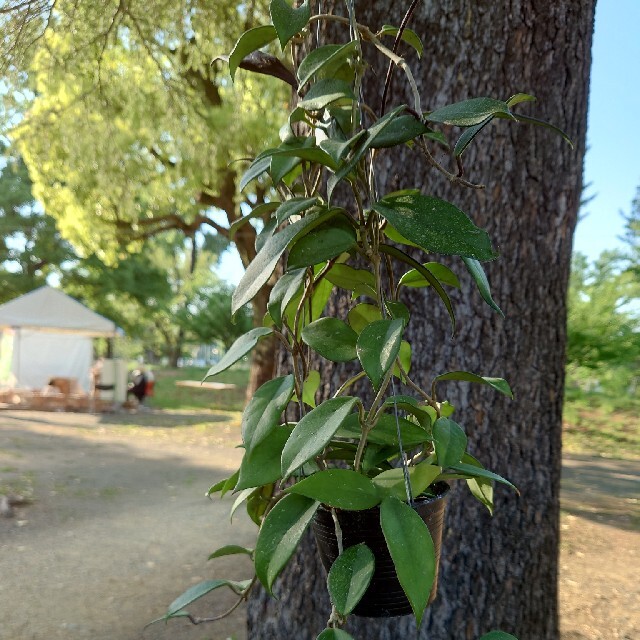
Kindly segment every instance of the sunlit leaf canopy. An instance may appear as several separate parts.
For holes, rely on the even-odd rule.
[[[120,248],[136,249],[136,241],[174,227],[191,237],[200,229],[222,232],[240,213],[240,199],[236,193],[235,174],[246,167],[234,160],[253,157],[268,144],[269,133],[279,129],[272,121],[279,112],[272,105],[287,101],[286,92],[275,79],[239,71],[235,85],[231,85],[225,65],[211,60],[232,48],[238,22],[249,24],[256,18],[267,16],[266,2],[251,3],[254,15],[247,15],[247,6],[233,2],[210,2],[206,0],[161,0],[94,3],[60,0],[49,15],[44,11],[39,22],[42,33],[31,47],[28,84],[35,97],[24,119],[11,132],[31,171],[35,194],[57,220],[61,231],[83,254],[96,254],[108,261]],[[245,196],[251,200],[260,182]]]

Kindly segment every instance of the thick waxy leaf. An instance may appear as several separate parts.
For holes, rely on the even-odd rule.
[[[323,109],[328,105],[338,100],[355,100],[355,96],[349,83],[339,79],[332,78],[321,80],[313,85],[301,101],[299,101],[298,106],[308,111],[318,111]]]
[[[405,28],[402,33],[401,38],[402,40],[414,48],[417,52],[419,57],[421,57],[423,52],[423,45],[418,35],[413,30]],[[384,25],[381,30],[377,34],[378,37],[387,36],[397,37],[397,33],[399,32],[399,28],[388,25]]]
[[[294,298],[301,288],[305,277],[306,269],[302,268],[284,274],[276,283],[271,291],[268,306],[269,312],[273,321],[278,327],[282,326],[282,316],[288,305]]]
[[[269,170],[271,162],[271,157],[262,157],[254,160],[246,171],[242,176],[239,183],[239,189],[242,191],[250,182]]]
[[[456,143],[454,149],[454,156],[458,157],[462,155],[462,154],[483,128],[493,120],[494,116],[490,116],[478,124],[468,128],[464,131]]]
[[[542,120],[529,116],[525,116],[521,114],[513,114],[513,118],[519,122],[523,122],[529,124],[540,126],[547,128],[553,131],[559,135],[573,148],[574,146],[572,141],[566,133],[561,129],[552,124]]]
[[[434,384],[441,381],[452,380],[465,381],[485,384],[493,388],[503,394],[513,399],[513,394],[507,381],[501,378],[486,377],[464,371],[453,371],[439,375],[434,378]]]
[[[357,335],[348,325],[338,318],[326,317],[315,321],[305,327],[301,333],[302,340],[325,358],[334,362],[344,362],[352,360],[357,357],[356,349]]]
[[[301,87],[315,75],[322,71],[324,75],[328,75],[345,61],[357,49],[358,43],[353,41],[343,45],[327,45],[314,49],[303,59],[298,68],[297,72],[299,83]]]
[[[243,547],[236,545],[227,545],[218,549],[209,555],[207,559],[214,559],[220,557],[232,555],[247,555],[252,556],[254,550]]]
[[[353,136],[347,140],[330,138],[323,140],[318,145],[329,154],[338,165],[348,149],[353,148],[358,141],[367,135],[367,131],[363,129],[359,131]]]
[[[430,128],[425,125],[412,115],[400,115],[393,120],[383,131],[376,136],[371,145],[372,148],[388,148],[408,142],[419,136],[431,132]]]
[[[377,306],[365,303],[361,303],[352,308],[349,312],[347,317],[349,324],[354,331],[359,334],[365,327],[374,322],[383,319],[380,310]]]
[[[486,478],[475,477],[466,479],[467,485],[472,494],[476,499],[487,507],[492,516],[494,512],[494,504],[493,497],[494,493],[493,486],[493,481]],[[483,469],[483,465],[467,452],[463,457],[462,461],[463,463]]]
[[[239,478],[235,490],[239,491],[244,489],[263,486],[277,481],[281,476],[281,457],[283,449],[292,431],[289,427],[279,426],[269,433],[268,438],[246,451],[241,464]]]
[[[263,517],[270,503],[274,489],[274,484],[268,484],[257,489],[252,492],[247,500],[246,511],[248,515],[255,524],[260,527],[262,523]]]
[[[510,482],[501,476],[488,470],[465,463],[461,462],[459,463],[450,465],[450,469],[458,472],[466,476],[482,478],[496,481],[509,486],[515,490],[519,495],[519,490]]]
[[[211,486],[205,495],[208,497],[215,493],[220,492],[220,498],[224,497],[224,495],[235,487],[239,474],[239,470],[238,470],[228,478],[223,479]]]
[[[251,300],[270,277],[280,257],[290,243],[300,234],[323,222],[334,213],[325,211],[319,211],[311,213],[277,233],[269,237],[262,249],[247,268],[232,296],[232,313],[236,313],[238,309]]]
[[[410,320],[410,313],[408,308],[402,302],[386,301],[385,306],[390,316],[394,319],[402,319],[404,327],[406,327]]]
[[[368,588],[375,569],[375,559],[373,554],[366,544],[362,543],[346,549],[335,561],[328,574],[328,587],[331,601],[341,615],[347,615],[352,612]]]
[[[244,57],[257,50],[276,39],[277,36],[276,29],[271,25],[257,27],[249,30],[242,34],[242,35],[236,43],[229,57],[229,69],[232,80],[234,79],[236,71]]]
[[[348,633],[338,628],[328,628],[323,631],[317,638],[316,640],[354,640],[352,636]]]
[[[517,640],[516,636],[500,631],[492,631],[482,636],[479,640]]]
[[[363,329],[357,340],[357,355],[374,388],[379,388],[386,373],[392,366],[399,352],[404,324],[401,319],[393,320],[380,320],[370,324]]]
[[[288,268],[296,268],[315,265],[335,257],[354,248],[357,242],[356,232],[352,225],[343,216],[339,216],[315,229],[298,240],[291,248],[288,258]]]
[[[172,602],[167,611],[166,617],[172,617],[178,612],[196,600],[216,589],[223,587],[227,587],[238,593],[242,593],[250,584],[251,580],[238,581],[222,580],[208,580],[192,586],[180,596]]]
[[[326,401],[310,412],[299,421],[286,444],[282,453],[282,477],[287,478],[297,469],[317,455],[328,443],[353,409],[356,403],[356,399],[351,397],[340,397]]]
[[[271,0],[270,5],[270,15],[281,45],[283,49],[290,39],[302,30],[308,22],[311,15],[309,0],[306,0],[300,7],[295,9],[290,6],[287,0]]]
[[[456,323],[453,307],[450,299],[439,280],[434,276],[430,270],[426,269],[423,265],[413,258],[399,249],[391,245],[381,244],[379,247],[381,251],[390,255],[412,267],[423,277],[428,281],[444,304],[450,316],[452,328],[452,332],[455,333]]]
[[[403,468],[395,468],[384,472],[373,478],[373,482],[376,486],[380,495],[383,499],[389,496],[393,496],[403,501],[407,500]],[[417,497],[440,475],[442,471],[441,467],[429,464],[424,462],[416,466],[409,468],[410,483],[413,496]]]
[[[252,219],[259,217],[267,216],[278,208],[280,204],[279,202],[271,202],[267,203],[264,203],[255,207],[249,214],[235,221],[229,228],[229,236],[230,240],[233,240],[238,230]]]
[[[244,444],[248,450],[262,442],[280,423],[280,417],[293,393],[294,387],[294,378],[292,374],[268,381],[259,388],[247,405],[243,414],[241,430]]]
[[[517,93],[509,98],[506,102],[509,108],[523,102],[532,102],[537,101],[535,97],[529,94],[521,93]]]
[[[293,198],[283,203],[278,207],[275,215],[278,226],[279,225],[292,216],[297,215],[317,204],[319,198]]]
[[[390,497],[381,502],[380,517],[383,533],[393,561],[399,581],[411,605],[418,627],[420,626],[424,611],[428,601],[435,575],[435,552],[432,538],[426,525],[413,509],[396,498]]]
[[[462,257],[462,259],[474,280],[483,299],[488,305],[504,318],[504,314],[500,308],[493,299],[491,295],[489,282],[481,263],[475,259],[466,257]]]
[[[380,416],[375,426],[368,436],[368,442],[378,445],[393,446],[397,452],[398,443],[396,419],[394,415],[385,413]],[[411,448],[432,440],[429,434],[421,427],[403,418],[398,418],[401,430],[401,435],[404,448]],[[348,418],[336,434],[337,437],[359,439],[361,435],[361,429],[357,414]]]
[[[367,132],[358,143],[354,149],[348,162],[338,169],[334,175],[330,176],[327,182],[327,198],[330,203],[333,192],[338,183],[351,173],[365,153],[372,145],[375,141],[391,123],[406,107],[403,105],[392,110],[377,121]]]
[[[460,426],[450,419],[441,417],[435,423],[433,427],[433,434],[435,449],[438,459],[439,466],[446,468],[451,466],[460,462],[466,449],[467,441],[466,435]]]
[[[446,124],[460,126],[471,126],[479,124],[484,120],[490,116],[501,114],[513,119],[513,117],[506,103],[502,101],[490,98],[486,98],[480,97],[448,105],[436,110],[425,116],[426,120]]]
[[[418,419],[420,426],[424,429],[431,430],[432,420],[426,406],[420,406],[416,400],[412,397],[399,395],[400,396],[391,396],[384,401],[383,406],[391,407],[395,411],[396,407],[400,410],[409,413]]]
[[[355,471],[344,469],[329,469],[314,474],[300,481],[288,489],[288,491],[309,497],[332,507],[354,511],[368,509],[378,504],[380,500],[375,486],[369,478]]]
[[[376,284],[374,275],[369,271],[362,269],[357,269],[345,264],[338,263],[333,266],[325,277],[333,284],[344,289],[353,291],[359,284],[364,283],[375,289]]]
[[[460,283],[455,273],[444,265],[436,262],[429,262],[422,265],[441,283],[455,287],[460,289]],[[404,274],[399,280],[399,284],[408,287],[423,287],[430,286],[431,282],[426,279],[418,270],[412,269]]]
[[[265,327],[258,327],[251,330],[236,340],[217,364],[212,366],[206,374],[205,379],[220,373],[228,368],[244,356],[254,348],[260,338],[272,333],[272,329]]]
[[[319,503],[303,496],[294,494],[290,494],[281,499],[268,514],[263,522],[258,537],[254,557],[257,577],[271,595],[274,581],[287,563],[312,519],[318,507]]]
[[[316,370],[309,371],[309,373],[303,384],[303,402],[315,409],[316,406],[315,395],[320,385],[321,380],[320,373]]]
[[[374,204],[373,208],[386,219],[404,236],[428,252],[465,256],[482,260],[489,260],[498,256],[491,247],[489,236],[485,231],[475,226],[468,216],[452,204],[434,197],[408,192],[410,193],[391,194]]]
[[[243,58],[239,65],[239,68],[260,74],[271,76],[283,80],[296,90],[298,87],[298,83],[296,78],[292,71],[287,67],[276,57],[270,53],[259,51],[254,51]]]

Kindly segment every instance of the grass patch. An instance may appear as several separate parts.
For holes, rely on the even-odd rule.
[[[574,389],[567,392],[564,409],[563,422],[563,448],[565,452],[589,455],[596,455],[621,459],[640,459],[640,400],[627,396],[612,398],[602,394],[581,392]]]
[[[180,410],[185,409],[193,410],[197,409],[210,410],[240,411],[244,408],[246,387],[249,379],[249,368],[245,366],[235,366],[215,377],[216,382],[236,385],[235,389],[215,390],[203,388],[177,386],[176,382],[181,380],[202,381],[209,368],[204,367],[193,367],[154,369],[155,382],[154,395],[145,402],[151,408]]]

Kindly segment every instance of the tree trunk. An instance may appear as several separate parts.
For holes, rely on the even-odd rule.
[[[466,178],[488,185],[482,192],[450,186],[408,149],[396,154],[388,153],[377,161],[380,193],[422,184],[422,191],[454,202],[488,232],[502,257],[485,266],[495,299],[506,314],[504,322],[483,303],[460,261],[451,261],[463,284],[454,301],[458,322],[457,336],[451,340],[446,312],[430,290],[412,290],[407,299],[413,317],[408,336],[414,346],[412,374],[424,386],[436,374],[457,368],[508,379],[516,396],[512,402],[487,388],[450,382],[439,391],[457,407],[454,417],[469,435],[469,450],[489,468],[513,481],[521,491],[520,498],[502,486],[497,487],[494,518],[471,497],[460,482],[449,497],[437,600],[429,607],[419,634],[411,617],[383,620],[351,619],[346,628],[359,640],[387,640],[410,637],[438,640],[473,640],[498,627],[524,640],[558,640],[557,592],[562,401],[563,397],[566,301],[572,239],[581,195],[594,1],[521,0],[504,3],[444,0],[420,2],[410,25],[426,44],[423,60],[414,68],[425,110],[479,95],[505,99],[520,91],[536,95],[537,105],[519,105],[518,111],[546,119],[565,129],[576,144],[574,149],[546,129],[498,121],[488,127],[465,155]],[[322,571],[311,543],[299,551],[276,588],[289,600],[268,600],[264,594],[255,595],[248,613],[249,639],[269,640],[290,637],[313,640],[323,627],[329,614]],[[384,0],[356,3],[357,19],[375,29],[384,24],[399,24],[409,2],[396,9]],[[366,100],[377,110],[386,66],[377,65]],[[393,89],[406,85],[397,70],[387,107],[410,102],[409,94]],[[415,54],[403,50],[411,64]]]

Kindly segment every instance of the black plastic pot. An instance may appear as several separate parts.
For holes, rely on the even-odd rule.
[[[366,617],[392,617],[412,614],[412,609],[397,578],[395,570],[380,524],[380,511],[378,507],[362,511],[348,511],[335,509],[342,532],[344,549],[364,542],[375,555],[375,570],[370,584],[362,599],[353,611],[354,615]],[[441,482],[430,488],[438,495],[434,497],[418,497],[414,502],[413,507],[427,525],[434,543],[436,560],[436,570],[429,604],[436,598],[438,572],[446,495],[450,488],[448,484]],[[330,510],[322,505],[318,510],[312,524],[319,552],[324,567],[327,572],[339,554],[333,518]]]

